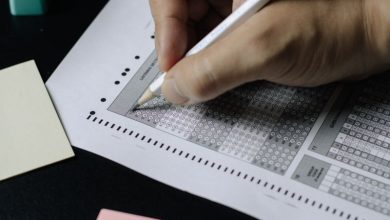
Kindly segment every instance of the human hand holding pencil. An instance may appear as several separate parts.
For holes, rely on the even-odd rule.
[[[390,2],[378,0],[363,1],[349,0],[287,0],[273,1],[229,34],[198,53],[183,58],[185,52],[219,23],[244,1],[219,0],[150,0],[152,12],[156,25],[156,45],[161,70],[167,73],[162,89],[164,96],[174,104],[191,104],[210,100],[237,86],[256,80],[266,80],[287,85],[300,86],[315,86],[343,79],[359,79],[390,68],[390,18],[387,14],[390,9]]]

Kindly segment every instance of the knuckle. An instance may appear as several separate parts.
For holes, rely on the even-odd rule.
[[[255,67],[255,69],[260,71],[253,71],[257,77],[273,80],[283,78],[290,78],[285,74],[289,74],[302,55],[301,53],[302,49],[301,46],[303,43],[300,34],[295,31],[288,31],[288,33],[282,34],[283,26],[271,24],[264,27],[258,33],[248,40],[248,46],[246,50],[248,54],[251,58],[250,62],[252,62],[251,66]]]
[[[194,100],[201,101],[213,98],[215,92],[219,89],[218,85],[218,81],[216,77],[211,64],[208,59],[195,56],[193,62],[194,60],[193,70],[194,70],[192,74],[189,74],[189,83],[188,87],[190,94]]]
[[[250,37],[242,42],[246,42],[242,46],[242,51],[244,51],[245,59],[244,64],[249,68],[245,71],[248,72],[250,78],[260,78],[265,76],[258,76],[269,66],[272,61],[276,59],[280,52],[280,48],[277,48],[276,42],[278,41],[277,36],[274,38],[272,32],[274,32],[273,27],[262,30],[254,35],[248,36]]]

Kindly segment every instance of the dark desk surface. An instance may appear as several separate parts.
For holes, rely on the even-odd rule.
[[[249,217],[233,210],[203,199],[175,189],[148,178],[120,165],[80,149],[74,148],[76,157],[5,181],[0,182],[0,220],[13,219],[95,219],[101,208],[106,208],[163,219],[248,219]],[[8,11],[8,1],[2,0],[0,4],[0,68],[2,68],[35,58],[44,80],[48,78],[83,32],[108,0],[55,0],[48,15],[40,17],[12,17]]]

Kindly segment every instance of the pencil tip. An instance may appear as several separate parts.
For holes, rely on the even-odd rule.
[[[139,110],[137,109],[141,106],[139,104],[135,104],[132,108],[132,111]]]
[[[145,92],[138,101],[136,105],[133,108],[133,110],[135,110],[155,97],[155,96],[149,89],[145,91]]]

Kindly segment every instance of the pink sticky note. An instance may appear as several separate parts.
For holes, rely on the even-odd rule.
[[[158,220],[156,219],[146,217],[129,214],[117,211],[110,210],[106,209],[102,209],[99,214],[97,218],[97,220]]]

